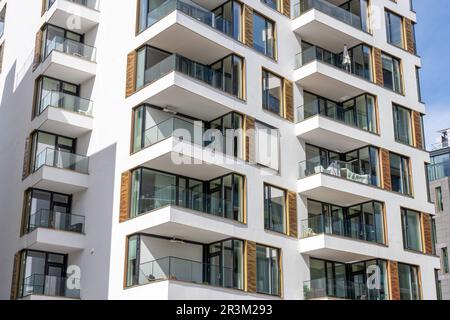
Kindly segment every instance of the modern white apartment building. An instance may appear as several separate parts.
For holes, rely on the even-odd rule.
[[[1,0],[0,7],[3,34],[1,40],[0,167],[0,299],[436,299],[435,269],[439,269],[439,258],[434,255],[431,223],[434,207],[427,197],[425,164],[431,160],[424,148],[422,119],[426,109],[420,98],[418,72],[421,64],[414,37],[415,13],[408,0],[229,0]]]

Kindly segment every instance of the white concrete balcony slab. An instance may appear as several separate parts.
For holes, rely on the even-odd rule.
[[[23,247],[32,250],[51,252],[66,254],[83,250],[85,247],[85,235],[81,233],[72,232],[46,228],[36,228],[35,230],[23,237]]]
[[[67,160],[65,156],[55,156],[55,152],[42,151],[47,153],[44,155],[39,155],[38,157],[41,165],[37,166],[33,173],[23,181],[27,188],[34,188],[57,192],[68,194],[72,194],[86,190],[88,187],[89,174],[88,176],[88,158],[86,157],[76,158],[78,156],[69,154]]]
[[[186,1],[176,1],[172,0],[166,2],[159,8],[150,13],[148,22],[150,26],[136,37],[135,42],[135,48],[139,47],[144,43],[166,51],[179,54],[196,61],[206,64],[210,64],[232,53],[235,47],[241,44],[221,31],[219,26],[217,26],[213,13],[206,8],[202,9],[195,8]]]
[[[157,281],[144,285],[124,289],[122,293],[116,298],[126,300],[266,300],[281,299],[279,298],[266,295],[253,294],[240,290],[223,288],[212,286],[185,282],[173,280],[166,280],[164,281]]]
[[[380,138],[377,134],[372,133],[330,118],[322,115],[316,115],[296,124],[296,128],[295,128],[297,137],[305,141],[309,144],[316,145],[332,150],[343,153],[358,149],[368,145],[378,145]]]
[[[125,234],[144,233],[156,235],[189,241],[193,241],[201,243],[214,243],[228,238],[233,234],[246,232],[247,226],[234,220],[221,217],[210,214],[203,211],[168,205],[143,214],[122,224],[121,227],[124,228]]]
[[[313,43],[326,49],[336,52],[341,52],[345,43],[349,47],[353,47],[361,43],[372,43],[373,39],[372,35],[365,31],[361,22],[361,18],[337,6],[330,1],[324,0],[308,0],[303,2],[307,4],[301,8],[297,3],[294,7],[292,26],[292,30],[301,36],[302,40],[311,43]]]
[[[20,298],[19,299],[19,300],[30,301],[74,301],[81,300],[78,298],[61,297],[53,296],[49,296],[43,295],[33,294]]]
[[[50,48],[47,56],[36,69],[35,72],[36,76],[44,75],[73,83],[80,84],[96,76],[97,65],[95,61],[95,48],[67,40],[63,40],[62,42],[54,45],[49,45]]]
[[[304,65],[300,65],[294,72],[294,80],[306,90],[335,101],[344,101],[362,94],[366,92],[372,93],[378,91],[375,84],[369,81],[345,71],[345,70],[319,60],[314,60]]]
[[[321,234],[316,236],[305,238],[300,240],[300,253],[306,255],[316,258],[345,263],[350,263],[360,261],[369,260],[375,258],[385,257],[387,248],[386,246],[381,245],[371,242],[359,241],[349,238],[342,237],[324,234]]]
[[[43,20],[46,22],[62,28],[73,30],[81,34],[84,34],[98,25],[100,21],[99,2],[101,0],[89,0],[85,1],[77,0],[56,0],[50,8],[43,14]]]
[[[128,98],[130,105],[135,106],[144,103],[146,103],[168,109],[174,112],[191,115],[193,117],[207,121],[215,119],[229,112],[234,110],[243,112],[247,109],[245,101],[211,84],[188,75],[171,67],[168,72],[152,76],[155,80],[142,88]]]
[[[243,160],[226,155],[220,152],[215,152],[208,148],[203,147],[199,144],[192,143],[187,141],[180,141],[178,137],[171,136],[158,142],[132,155],[130,162],[132,168],[140,166],[154,169],[194,178],[205,181],[234,172],[236,173],[245,174],[245,168],[246,164]]]
[[[69,111],[59,107],[47,106],[44,111],[33,120],[32,125],[34,130],[39,130],[61,135],[68,137],[75,138],[79,137],[93,130],[93,117],[84,113]]]

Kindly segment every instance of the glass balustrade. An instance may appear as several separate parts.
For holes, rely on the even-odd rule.
[[[37,228],[46,228],[65,231],[80,233],[84,233],[85,217],[83,216],[67,213],[57,212],[50,210],[42,209],[30,215],[28,225],[28,232],[31,232]]]
[[[58,36],[54,36],[51,40],[47,40],[45,51],[47,57],[52,51],[56,51],[74,56],[94,62],[96,58],[96,48],[77,41],[72,40]]]
[[[55,297],[80,298],[80,279],[74,278],[70,278],[37,274],[33,274],[23,280],[22,291],[22,296],[37,295],[51,296]]]
[[[93,102],[89,100],[70,94],[65,93],[57,91],[48,91],[43,97],[40,102],[39,113],[42,113],[48,107],[54,107],[88,116],[93,116]]]
[[[34,171],[38,170],[43,166],[48,166],[62,169],[66,169],[75,171],[86,174],[88,173],[89,161],[89,157],[79,155],[64,151],[47,148],[36,156],[34,163]]]

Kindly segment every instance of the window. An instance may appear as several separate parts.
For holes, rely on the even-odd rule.
[[[281,0],[261,0],[261,2],[267,5],[273,9],[279,11],[280,11],[281,5]]]
[[[269,20],[256,12],[253,12],[253,47],[258,51],[271,58],[275,59],[275,23]]]
[[[89,102],[81,101],[79,97],[78,98],[80,89],[79,86],[71,83],[56,79],[43,76],[38,79],[37,83],[36,98],[35,115],[40,115],[48,106],[59,108],[63,108],[70,111],[79,111],[84,110],[89,111]]]
[[[420,73],[420,69],[419,67],[415,67],[416,81],[417,90],[418,96],[418,101],[420,102],[424,101],[422,99],[421,86]]]
[[[392,187],[392,191],[402,193],[406,195],[412,195],[411,181],[410,174],[409,162],[409,158],[396,154],[390,152],[390,170]]]
[[[281,277],[279,250],[273,248],[267,247],[260,245],[256,245],[256,266],[257,288],[257,292],[260,293],[274,295],[278,296],[281,294],[280,287]]]
[[[442,300],[442,287],[441,280],[439,278],[439,270],[437,269],[434,270],[435,275],[436,291],[437,296],[437,300]]]
[[[382,53],[382,67],[383,71],[384,87],[391,90],[401,94],[403,93],[403,87],[401,71],[401,63],[399,59],[395,58],[384,53]]]
[[[267,110],[280,116],[280,117],[284,117],[283,92],[283,79],[266,70],[262,70],[262,85],[263,109]]]
[[[140,235],[136,235],[128,238],[127,259],[126,282],[128,287],[130,286],[137,285],[139,280],[138,281],[139,275],[139,255],[140,247],[139,249],[140,239]]]
[[[387,39],[388,43],[389,43],[401,48],[404,48],[403,24],[403,18],[400,16],[392,12],[386,10],[385,15],[386,25]]]
[[[410,110],[400,106],[394,104],[393,108],[394,116],[394,129],[395,137],[396,141],[410,145],[413,145],[412,128],[412,118]]]
[[[402,219],[402,226],[403,234],[404,248],[407,249],[417,251],[422,251],[422,235],[421,214],[415,211],[406,209],[401,209]]]
[[[349,49],[349,54],[351,58],[351,72],[354,74],[370,81],[373,81],[372,64],[372,51],[370,47],[365,45],[359,45]],[[342,52],[341,55],[342,57]]]
[[[398,263],[399,282],[400,290],[400,300],[420,300],[419,274],[419,268],[416,266],[407,265],[407,264]]]
[[[207,273],[208,284],[227,288],[244,289],[244,242],[241,240],[231,239],[221,242],[212,244],[207,246],[207,263],[209,267]]]
[[[87,53],[82,45],[79,44],[83,42],[83,35],[61,28],[57,27],[53,25],[46,25],[43,30],[41,52],[41,57],[42,61],[54,50],[63,51],[70,54],[85,57]],[[93,52],[91,52],[91,56],[93,56]]]
[[[215,22],[215,28],[238,41],[242,41],[242,4],[237,1],[227,1],[221,6],[217,8],[213,11]]]
[[[441,249],[441,255],[443,268],[443,272],[446,273],[450,273],[449,259],[448,252],[448,248],[446,247]]]
[[[280,168],[279,160],[280,156],[280,141],[279,130],[271,127],[265,124],[255,120],[255,125],[256,159],[256,163],[262,166],[270,168],[279,172]]]
[[[436,204],[436,208],[438,212],[442,212],[444,209],[443,203],[443,199],[442,188],[441,187],[437,187],[435,188]]]
[[[3,36],[4,32],[5,21],[6,9],[6,5],[5,5],[0,12],[0,39]]]
[[[286,233],[286,191],[269,185],[264,185],[264,213],[265,229],[270,230],[281,233]]]

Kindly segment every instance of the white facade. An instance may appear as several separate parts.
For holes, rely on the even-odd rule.
[[[424,164],[430,160],[427,152],[395,141],[392,102],[425,114],[425,107],[418,99],[415,68],[420,66],[420,58],[386,42],[384,7],[416,22],[416,14],[410,10],[409,1],[371,0],[372,34],[360,31],[314,9],[292,20],[257,0],[241,1],[276,23],[276,61],[177,10],[172,12],[136,36],[136,18],[137,0],[101,1],[97,9],[90,9],[67,0],[59,0],[41,17],[41,0],[1,0],[0,9],[7,4],[5,31],[0,43],[4,43],[0,99],[0,249],[0,299],[9,299],[15,254],[24,249],[68,254],[67,265],[79,266],[81,271],[81,299],[265,299],[274,297],[261,294],[169,280],[124,289],[127,237],[137,232],[184,240],[184,244],[158,239],[151,242],[142,262],[171,256],[198,261],[203,259],[201,249],[189,247],[188,241],[206,244],[230,238],[246,240],[281,249],[282,297],[286,299],[304,299],[303,283],[310,280],[309,257],[345,262],[354,262],[377,258],[419,266],[422,299],[436,299],[434,270],[439,268],[439,258],[405,250],[402,237],[401,206],[431,214],[435,209],[427,200]],[[178,166],[169,162],[174,151],[172,137],[134,154],[130,154],[133,108],[145,102],[161,106],[176,106],[179,113],[209,121],[233,110],[280,130],[280,173],[239,160],[231,165],[204,160],[200,164]],[[152,168],[206,181],[233,172],[246,176],[246,224],[174,206],[168,206],[119,224],[122,173],[142,165]],[[264,183],[297,192],[298,232],[300,237],[301,221],[308,219],[307,198],[344,206],[375,200],[384,203],[387,246],[327,235],[298,239],[264,229]],[[298,180],[299,163],[305,160],[305,142],[345,153],[370,144],[409,157],[414,191],[411,197],[324,174],[318,174]],[[127,98],[125,97],[127,54],[146,43],[209,65],[233,52],[245,59],[246,99],[241,100],[176,71],[170,72]],[[338,100],[367,92],[377,96],[379,134],[373,134],[318,115],[296,124],[262,109],[262,67],[294,83],[294,108],[303,105],[303,86],[327,98]],[[363,42],[401,59],[405,94],[401,95],[318,61],[296,69],[294,56],[301,51],[302,34],[307,34],[309,41],[339,52],[345,43],[350,47]],[[25,191],[34,188],[72,195],[71,212],[86,216],[83,234],[39,228],[24,236],[20,234]],[[22,180],[25,141],[35,129],[78,139],[75,153],[89,157],[89,173],[44,166]],[[33,120],[35,81],[41,74],[80,85],[79,96],[93,102],[92,117],[50,107]],[[84,34],[84,43],[97,49],[94,61],[54,51],[33,71],[36,33],[46,22]],[[190,158],[201,157],[203,150],[195,146]],[[225,2],[217,0],[214,5],[198,0],[198,4],[213,8]],[[29,299],[41,297],[33,294]],[[329,1],[338,4],[344,1]]]

